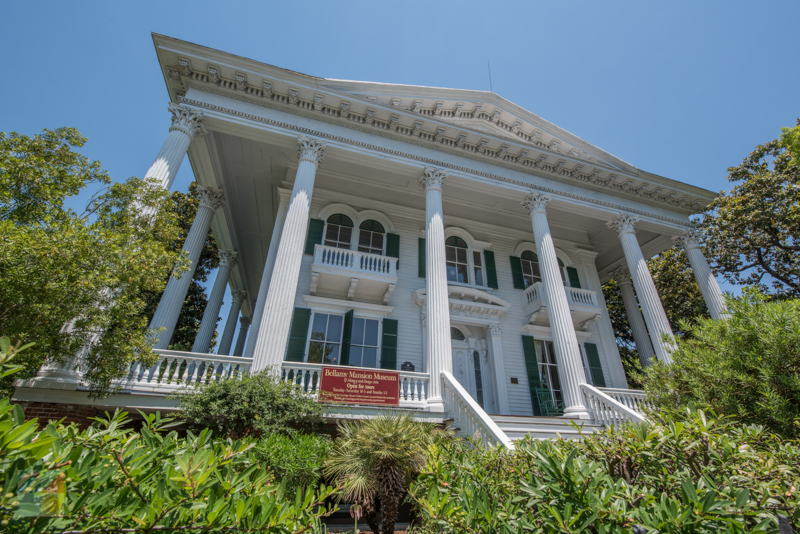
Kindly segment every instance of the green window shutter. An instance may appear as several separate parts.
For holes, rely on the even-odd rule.
[[[490,287],[494,289],[499,289],[498,285],[495,261],[494,253],[491,251],[485,250],[484,253],[487,284]]]
[[[342,341],[339,365],[349,365],[349,354],[351,345],[354,310],[349,310],[344,316]]]
[[[382,369],[397,370],[397,343],[398,321],[393,319],[384,318],[382,322],[383,331],[382,336],[380,366]]]
[[[570,286],[576,288],[581,288],[580,282],[578,274],[577,269],[570,267],[566,268]]]
[[[386,256],[399,259],[399,249],[400,236],[396,234],[386,233]],[[397,266],[399,269],[399,261],[398,259]]]
[[[292,320],[287,348],[286,361],[296,362],[300,362],[304,361],[306,343],[311,313],[311,309],[295,307]]]
[[[540,388],[541,384],[535,347],[535,339],[531,336],[522,335],[522,340],[525,363],[528,379],[531,402],[534,416],[542,416],[542,412],[539,403],[536,388]]]
[[[596,344],[590,343],[584,343],[591,376],[594,387],[606,387],[602,369]]]
[[[419,238],[418,245],[418,275],[421,279],[426,277],[426,247],[425,238]]]
[[[323,234],[325,223],[325,221],[320,219],[311,219],[309,222],[307,238],[306,241],[304,254],[309,255],[314,255],[314,248],[316,244],[321,244],[323,239]]]
[[[510,256],[510,260],[511,268],[512,275],[513,285],[515,289],[525,289],[525,284],[522,267],[521,261],[521,257]]]

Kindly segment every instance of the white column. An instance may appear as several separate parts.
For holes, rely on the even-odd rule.
[[[295,297],[309,219],[310,206],[317,167],[321,163],[324,153],[325,142],[300,135],[298,139],[299,143],[299,164],[271,276],[264,308],[255,342],[252,370],[257,372],[269,367],[279,368],[285,353],[293,312]]]
[[[447,172],[438,168],[425,167],[418,182],[425,192],[426,208],[426,267],[427,351],[428,363],[426,367],[430,376],[428,398],[431,411],[444,411],[441,371],[452,372],[452,353],[450,339],[449,297],[446,270],[445,247],[442,200],[442,185]]]
[[[510,415],[510,411],[508,399],[508,388],[506,384],[506,376],[504,364],[502,343],[501,336],[501,327],[498,325],[492,325],[487,328],[487,333],[489,336],[489,347],[493,360],[495,387],[497,392],[498,406],[498,413],[502,415]]]
[[[665,333],[671,339],[674,335],[664,310],[635,234],[634,226],[639,219],[635,216],[623,213],[614,217],[607,225],[618,232],[626,260],[639,300],[652,344],[658,359],[665,364],[671,363],[670,352],[674,347],[670,341],[663,341],[662,337]]]
[[[213,336],[219,317],[219,312],[223,303],[224,294],[228,284],[230,273],[237,260],[237,252],[228,250],[219,250],[219,263],[216,277],[206,305],[199,329],[192,348],[192,352],[199,353],[208,353]]]
[[[642,368],[648,368],[652,363],[654,353],[646,327],[640,311],[639,304],[636,298],[628,270],[621,266],[610,274],[617,282],[626,312]]]
[[[700,244],[702,235],[695,229],[690,229],[677,236],[674,240],[683,247],[712,318],[717,319],[727,318],[725,300],[720,288],[704,256]]]
[[[592,251],[576,251],[576,255],[581,259],[588,288],[596,293],[598,303],[601,308],[601,317],[595,323],[602,345],[609,373],[605,380],[609,387],[627,389],[628,385],[615,337],[599,277],[597,271],[595,260],[597,253]]]
[[[153,178],[158,179],[164,189],[169,190],[193,138],[207,133],[204,124],[203,110],[194,110],[186,106],[170,103],[168,108],[172,116],[172,123],[167,137],[154,162],[145,174],[145,178]]]
[[[165,328],[163,332],[153,334],[158,338],[154,348],[159,349],[167,349],[178,319],[196,268],[198,260],[208,235],[211,221],[215,212],[223,203],[222,190],[204,186],[198,186],[197,190],[200,201],[196,215],[182,249],[187,252],[190,263],[189,269],[181,274],[173,274],[168,282],[157,309],[150,323],[150,329]]]
[[[241,356],[245,345],[245,341],[247,337],[248,331],[251,324],[251,318],[244,316],[240,318],[240,326],[239,333],[235,347],[232,356]]]
[[[278,192],[280,197],[280,203],[277,211],[270,242],[267,256],[252,317],[252,322],[255,326],[252,333],[248,339],[244,351],[244,356],[252,358],[255,347],[255,343],[259,330],[260,326],[276,255],[281,236],[291,194],[289,190],[278,188]]]
[[[231,305],[224,329],[218,347],[217,354],[222,355],[229,355],[237,322],[242,303],[246,297],[246,292],[242,290],[231,290]]]
[[[549,309],[548,313],[562,390],[565,402],[564,416],[583,419],[592,419],[591,415],[584,404],[584,397],[580,385],[586,383],[581,354],[570,311],[546,214],[545,207],[552,197],[533,190],[525,199],[523,203],[530,215],[542,279]]]

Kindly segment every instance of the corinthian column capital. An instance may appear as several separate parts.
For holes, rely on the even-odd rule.
[[[232,302],[241,304],[245,299],[247,294],[246,291],[242,290],[235,290],[231,291]]]
[[[168,109],[172,115],[172,124],[169,131],[177,130],[186,134],[191,138],[202,135],[207,133],[204,122],[204,118],[202,110],[194,110],[186,106],[170,103]]]
[[[633,215],[624,213],[620,213],[606,223],[608,227],[616,230],[619,236],[629,233],[635,233],[634,226],[639,220],[639,218]]]
[[[301,135],[298,135],[298,141],[299,161],[308,161],[317,166],[321,165],[324,155],[324,150],[326,145],[326,141]]]
[[[219,266],[233,267],[236,265],[238,258],[238,252],[231,250],[219,250]]]
[[[672,239],[673,241],[687,251],[691,249],[700,248],[702,240],[702,234],[698,229],[690,228]]]
[[[246,328],[250,326],[251,325],[252,317],[242,316],[239,320],[240,324],[242,328]]]
[[[222,190],[216,188],[200,185],[202,186],[197,186],[197,191],[200,203],[199,202],[199,207],[206,207],[214,211],[224,204],[224,196]]]
[[[419,186],[426,192],[431,189],[433,189],[441,191],[444,181],[448,174],[447,170],[439,168],[425,166],[419,179]]]
[[[617,284],[629,284],[631,283],[629,270],[623,266],[621,266],[614,270],[609,273],[612,279],[616,280]]]
[[[529,195],[526,196],[521,203],[531,216],[536,213],[545,213],[547,203],[552,200],[551,196],[538,191],[532,190]]]

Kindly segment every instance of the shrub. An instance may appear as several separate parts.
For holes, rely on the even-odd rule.
[[[690,404],[716,414],[730,416],[744,424],[761,424],[772,432],[788,437],[800,437],[800,428],[793,423],[800,415],[800,301],[766,301],[764,297],[755,293],[746,293],[742,298],[728,300],[730,318],[722,320],[699,319],[695,326],[687,326],[691,332],[689,339],[678,342],[677,350],[672,353],[673,363],[666,366],[657,364],[650,368],[645,378],[645,390],[658,411],[679,417]]]
[[[298,490],[302,492],[315,487],[321,482],[324,462],[333,444],[328,436],[316,434],[305,434],[297,432],[291,435],[287,435],[274,433],[263,436],[258,442],[254,450],[254,456],[259,465],[263,468],[277,481],[284,485],[288,495],[294,495]]]
[[[421,533],[534,532],[543,533],[570,532],[613,533],[631,532],[634,525],[643,525],[648,533],[778,532],[777,513],[781,513],[800,521],[797,490],[800,485],[800,446],[755,426],[742,427],[721,421],[707,420],[701,411],[689,413],[685,423],[666,418],[663,424],[628,426],[616,431],[610,429],[585,437],[583,441],[520,441],[514,450],[474,448],[460,443],[436,448],[411,491],[423,522]]]
[[[281,381],[279,377],[267,370],[257,374],[211,382],[192,388],[188,388],[176,397],[183,412],[181,416],[189,421],[194,428],[210,428],[223,435],[230,436],[260,435],[272,433],[290,433],[299,427],[307,427],[321,420],[323,413],[322,406],[309,396],[298,386],[289,381]]]

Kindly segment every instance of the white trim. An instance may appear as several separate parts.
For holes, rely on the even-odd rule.
[[[343,214],[349,217],[353,221],[354,225],[358,218],[359,214],[356,210],[346,204],[334,203],[335,204],[330,204],[320,209],[316,218],[321,219],[327,223],[327,220],[330,216],[338,214]]]
[[[526,251],[530,251],[536,254],[536,246],[534,242],[525,241],[518,244],[514,251],[514,256],[521,257],[522,253]],[[575,266],[569,255],[561,249],[554,246],[557,257],[561,260],[565,267],[573,267]]]
[[[340,314],[345,313],[352,309],[357,316],[368,318],[382,319],[388,317],[392,314],[394,307],[390,306],[329,298],[309,295],[303,295],[303,299],[306,305],[314,312],[318,311],[320,312]]]
[[[524,325],[522,328],[524,335],[530,335],[537,339],[542,339],[552,341],[553,339],[551,328],[546,326],[532,325]],[[575,330],[575,334],[581,343],[588,341],[592,338],[593,332]]]
[[[358,216],[356,228],[360,229],[361,224],[369,220],[374,220],[382,224],[387,233],[395,233],[395,229],[391,220],[383,213],[379,211],[370,209],[358,212]]]
[[[491,248],[491,243],[477,240],[464,228],[451,226],[444,229],[445,241],[450,237],[455,236],[462,238],[467,244],[470,249],[476,249],[482,251],[482,250]]]

